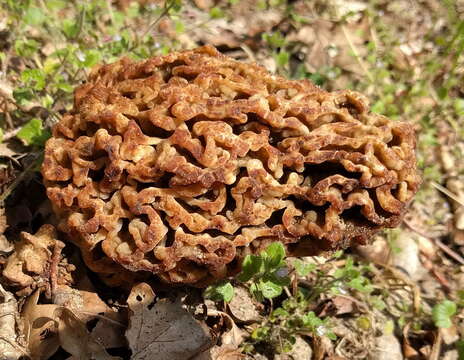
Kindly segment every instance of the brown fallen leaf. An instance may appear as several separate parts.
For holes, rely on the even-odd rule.
[[[46,288],[50,286],[49,281],[50,266],[52,261],[53,250],[60,242],[57,238],[56,229],[51,225],[46,224],[41,227],[35,235],[24,232],[21,233],[21,241],[15,244],[15,250],[8,259],[2,276],[12,285],[18,288],[17,295],[29,295],[37,288]],[[72,283],[71,271],[74,271],[74,266],[68,264],[66,267],[61,269],[58,280],[60,284],[68,284]]]
[[[336,296],[329,299],[322,304],[321,303],[320,309],[317,316],[324,317],[329,315],[333,316],[346,314],[354,312],[358,310],[356,299],[345,296]]]
[[[224,329],[219,339],[219,345],[216,345],[193,358],[193,360],[237,360],[246,358],[245,354],[242,354],[238,348],[241,343],[243,342],[245,331],[240,330],[235,323],[231,316],[224,312],[208,308],[206,313],[210,317],[219,317],[221,320],[218,325],[220,327],[226,327],[225,332]]]
[[[164,299],[160,300],[152,307],[155,295],[149,284],[141,283],[133,287],[127,301],[131,313],[126,337],[132,352],[132,360],[146,359],[169,360],[183,360],[191,358],[212,346],[212,338],[206,326],[198,321],[183,308],[179,299],[174,302]]]
[[[109,355],[102,344],[91,334],[87,330],[84,322],[80,320],[72,310],[63,306],[55,304],[37,304],[40,293],[37,289],[27,300],[22,312],[22,317],[24,321],[25,333],[27,336],[28,349],[32,359],[36,360],[48,359],[57,351],[60,346],[78,359],[118,359]],[[70,303],[66,302],[67,306],[76,306]]]
[[[53,318],[54,311],[59,307],[54,304],[37,304],[40,293],[37,289],[26,301],[21,313],[21,316],[24,322],[24,331],[26,335],[26,339],[28,348],[31,358],[39,360],[43,359],[47,359],[53,355],[58,349],[60,345],[59,339],[55,322]]]
[[[28,356],[27,350],[24,345],[24,338],[20,331],[19,315],[17,302],[14,296],[10,293],[4,290],[0,284],[0,360],[13,360],[18,359],[24,356]]]
[[[98,295],[91,286],[87,278],[88,284],[84,284],[90,291],[79,289],[73,289],[67,286],[61,285],[55,293],[54,304],[70,309],[85,325],[90,321],[97,321],[91,332],[91,336],[101,344],[105,349],[126,346],[126,341],[124,336],[125,322],[122,315],[108,306]],[[79,285],[82,286],[81,282]]]
[[[101,344],[93,338],[86,328],[84,323],[69,309],[62,307],[58,307],[54,312],[54,316],[58,324],[58,333],[61,346],[63,349],[78,359],[115,360],[120,358],[109,355]]]
[[[226,328],[226,329],[222,334],[220,338],[220,343],[223,345],[229,345],[236,348],[243,342],[245,332],[240,329],[235,323],[231,316],[224,312],[212,309],[208,309],[207,315],[211,317],[221,317],[221,319]]]

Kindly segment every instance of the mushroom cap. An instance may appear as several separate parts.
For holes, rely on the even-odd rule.
[[[361,94],[350,90],[326,92],[306,80],[289,80],[271,74],[260,66],[236,61],[221,54],[210,45],[189,51],[177,52],[136,63],[126,58],[93,70],[86,83],[76,89],[74,107],[54,126],[53,136],[47,141],[42,171],[48,195],[61,222],[60,227],[80,248],[87,265],[113,285],[130,280],[133,272],[147,271],[170,283],[183,283],[201,286],[234,273],[240,268],[240,261],[246,254],[259,252],[270,243],[278,241],[285,245],[288,254],[299,256],[315,255],[354,244],[363,244],[381,228],[397,226],[420,183],[416,167],[414,130],[410,124],[392,120],[370,112],[366,98]]]

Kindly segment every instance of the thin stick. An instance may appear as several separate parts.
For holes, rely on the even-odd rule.
[[[450,191],[446,188],[439,184],[434,181],[432,181],[431,184],[438,190],[456,202],[461,206],[464,206],[464,201],[461,200],[457,195]]]
[[[3,136],[2,141],[5,141],[10,139],[16,136],[18,132],[19,132],[21,128],[18,127],[18,128],[5,132]]]
[[[28,177],[31,176],[32,170],[36,165],[37,167],[37,156],[20,174],[5,190],[0,196],[0,204],[3,204],[4,202],[16,187],[23,181]]]
[[[125,328],[127,326],[120,322],[112,319],[103,315],[87,311],[82,311],[78,310],[74,312],[76,312],[82,314],[93,316],[103,320],[111,323],[120,327],[124,327]]]
[[[62,249],[66,246],[65,245],[64,243],[58,240],[57,240],[53,249],[52,258],[51,256],[50,273],[50,294],[49,294],[51,299],[54,300],[56,292],[58,279],[58,273],[59,269],[58,268],[60,260],[61,254]]]
[[[341,28],[346,39],[355,57],[362,69],[368,77],[369,81],[373,83],[374,79],[372,75],[369,71],[366,65],[359,54],[359,53],[352,40],[347,30],[346,29],[345,25],[342,25]]]

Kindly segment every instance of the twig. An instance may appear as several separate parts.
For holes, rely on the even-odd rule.
[[[362,59],[348,32],[346,29],[345,25],[341,25],[341,28],[344,35],[355,57],[362,69],[365,73],[371,83],[374,83],[374,79],[372,75],[369,71],[366,65]]]
[[[57,287],[58,273],[59,269],[58,268],[60,260],[61,254],[62,249],[66,246],[65,245],[64,243],[58,240],[55,243],[51,259],[50,270],[50,276],[49,274],[50,281],[50,294],[46,294],[49,295],[50,299],[54,300],[54,299],[56,292]]]
[[[437,332],[437,334],[434,340],[435,340],[433,344],[431,353],[429,357],[429,360],[439,360],[440,356],[442,341],[443,341],[442,336],[441,330],[440,328]]]
[[[2,141],[6,141],[16,136],[18,132],[19,132],[21,128],[18,127],[18,128],[5,132],[3,136]]]
[[[249,58],[251,61],[256,62],[256,59],[250,47],[245,44],[241,44],[240,48],[242,49]]]
[[[31,161],[31,162],[20,174],[5,190],[0,196],[0,204],[3,204],[4,202],[16,187],[29,176],[31,175],[31,172],[34,167],[37,166],[37,161],[38,157],[36,152],[35,154],[33,154],[37,157]]]
[[[111,323],[117,326],[125,328],[127,326],[122,323],[118,321],[112,319],[103,315],[101,315],[97,313],[87,311],[83,311],[77,310],[76,313],[92,316],[103,320]]]
[[[30,354],[24,349],[19,345],[7,338],[7,337],[0,335],[0,340],[4,341],[27,357],[30,358]]]
[[[461,206],[464,206],[464,202],[455,194],[443,186],[439,184],[434,181],[432,181],[431,184],[433,186],[438,190],[453,200]]]
[[[135,44],[128,50],[130,51],[134,50],[140,43],[140,39],[143,39],[158,23],[162,18],[168,14],[171,9],[175,4],[175,2],[174,1],[166,1],[162,12],[154,21],[150,23],[140,37],[138,35],[135,42]],[[169,2],[169,5],[165,5]]]

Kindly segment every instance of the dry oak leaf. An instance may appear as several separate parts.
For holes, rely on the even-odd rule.
[[[103,346],[93,338],[86,328],[85,324],[69,309],[63,307],[59,307],[54,311],[54,316],[57,321],[59,338],[62,348],[78,359],[112,360],[121,359],[118,357],[114,357],[108,354]]]
[[[50,264],[53,251],[58,242],[55,228],[51,225],[47,225],[42,226],[35,235],[24,232],[21,233],[21,241],[15,244],[15,250],[7,260],[6,266],[3,272],[3,277],[14,286],[19,289],[17,295],[30,295],[34,289],[44,287],[48,285]],[[74,268],[71,264],[65,269],[61,268],[59,272],[58,280],[60,284],[68,284],[72,283],[72,278],[70,273]]]
[[[44,360],[49,358],[57,351],[60,346],[66,351],[78,359],[115,360],[120,358],[110,356],[103,347],[87,330],[85,324],[76,316],[72,310],[55,304],[37,304],[39,298],[40,292],[36,290],[27,300],[22,312],[22,317],[24,320],[25,332],[27,335],[28,348],[31,358],[35,360]]]
[[[23,344],[24,340],[19,329],[20,324],[19,321],[19,315],[17,307],[17,302],[14,296],[9,292],[5,291],[0,284],[0,360],[15,360],[20,358],[27,354]]]
[[[220,337],[219,345],[216,345],[196,356],[193,360],[236,360],[246,358],[246,355],[240,352],[239,347],[243,341],[246,333],[245,331],[238,328],[231,316],[224,312],[219,311],[208,307],[207,312],[208,317],[220,317],[221,322],[226,329],[224,329]]]
[[[92,338],[99,342],[105,349],[110,348],[114,348],[126,346],[124,334],[125,326],[122,314],[114,310],[105,303],[94,290],[90,291],[81,289],[72,289],[66,286],[60,286],[54,297],[54,303],[61,306],[69,309],[85,324],[92,320],[97,321],[91,332]]]
[[[40,293],[37,289],[26,301],[21,313],[21,316],[24,322],[24,331],[27,337],[27,341],[29,353],[32,359],[37,360],[47,359],[53,355],[58,349],[60,344],[55,323],[52,317],[54,312],[58,306],[54,304],[37,304]]]
[[[152,307],[155,295],[149,284],[141,283],[133,287],[127,301],[131,313],[128,330],[126,334],[132,354],[131,360],[151,359],[164,360],[186,360],[192,358],[212,345],[212,338],[206,326],[200,323],[183,308],[179,300],[172,302],[167,299],[158,300]]]

